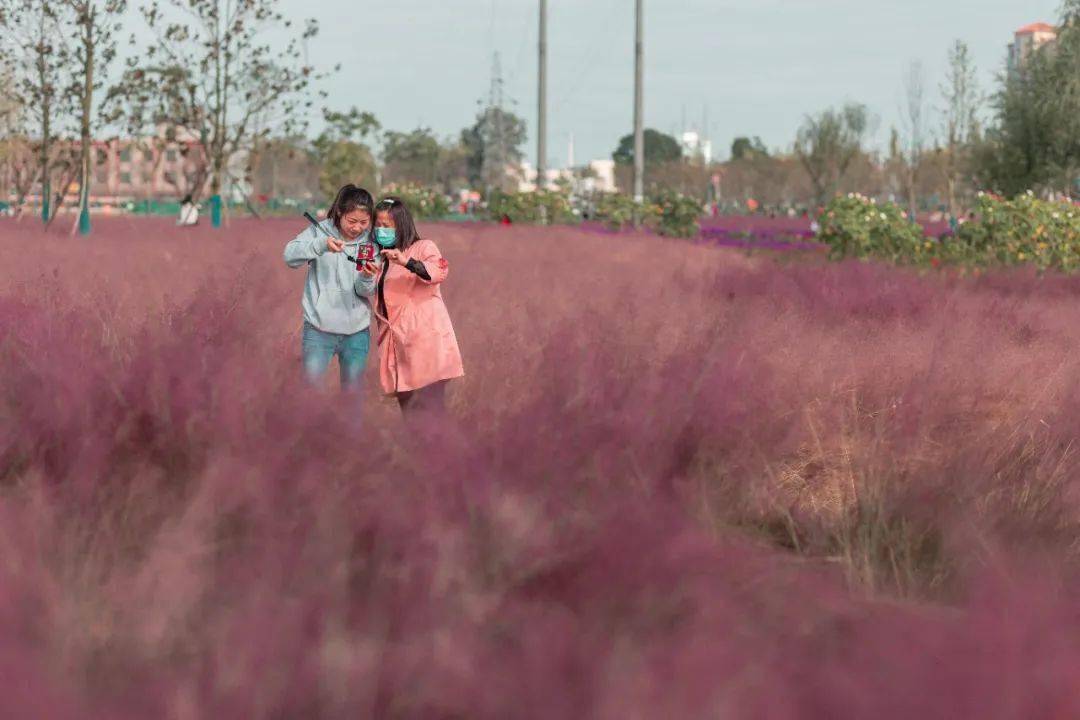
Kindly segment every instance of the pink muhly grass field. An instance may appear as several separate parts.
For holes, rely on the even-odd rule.
[[[239,220],[225,230],[177,230],[167,220],[99,220],[89,239],[42,233],[31,220],[0,225],[0,693],[0,718],[310,718],[1073,717],[1080,714],[1078,435],[1080,427],[1080,279],[1018,272],[965,277],[859,263],[827,264],[815,253],[777,258],[644,236],[595,234],[572,229],[437,225],[423,228],[451,262],[445,295],[465,357],[467,377],[450,387],[451,423],[409,434],[369,368],[363,406],[338,396],[334,371],[321,394],[299,382],[300,272],[284,268],[280,251],[303,222]]]

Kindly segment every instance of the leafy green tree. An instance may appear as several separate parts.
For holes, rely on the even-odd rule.
[[[671,136],[650,128],[644,130],[645,168],[681,160],[683,155],[681,146],[677,140]],[[616,163],[620,165],[632,165],[634,161],[634,137],[632,133],[621,138],[612,156]]]
[[[324,128],[312,144],[320,155],[337,143],[344,140],[364,143],[371,137],[381,130],[381,124],[374,114],[354,107],[345,112],[334,111],[327,109],[323,109]]]
[[[756,136],[752,139],[744,136],[739,136],[733,141],[731,149],[731,160],[753,159],[758,157],[765,158],[769,158],[769,152],[760,138]]]
[[[347,140],[339,140],[324,147],[319,180],[320,189],[325,197],[332,198],[341,186],[351,183],[365,187],[372,191],[376,190],[376,166],[374,158],[369,148],[363,144]]]
[[[321,166],[319,181],[320,190],[325,197],[331,198],[343,184],[351,183],[363,186],[374,192],[377,188],[377,168],[373,153],[365,141],[381,129],[381,125],[373,114],[360,111],[355,107],[346,112],[324,110],[325,127],[313,143]]]
[[[871,125],[871,118],[866,106],[859,104],[850,104],[840,109],[828,109],[815,116],[807,116],[797,133],[795,152],[811,180],[817,204],[824,204],[835,194],[850,165],[862,153],[862,147]]]
[[[1004,74],[999,91],[994,98],[995,122],[988,130],[986,140],[979,148],[977,164],[983,183],[1006,195],[1017,195],[1027,190],[1052,191],[1076,191],[1076,183],[1080,175],[1080,0],[1067,0],[1063,6],[1061,25],[1056,43],[1032,54],[1022,66]]]
[[[469,173],[470,151],[461,142],[459,138],[455,140],[449,139],[440,144],[440,149],[436,180],[438,186],[442,188],[444,192],[451,193],[470,184]]]
[[[527,139],[527,127],[524,120],[504,108],[492,106],[482,110],[472,126],[463,130],[461,136],[461,145],[465,148],[467,156],[467,171],[470,184],[489,190],[513,190],[513,182],[508,169],[520,165],[524,157],[521,147]]]
[[[383,174],[385,182],[412,183],[424,186],[432,186],[438,182],[439,163],[442,151],[439,141],[429,128],[419,128],[407,133],[392,131],[385,133],[383,154],[384,164]]]

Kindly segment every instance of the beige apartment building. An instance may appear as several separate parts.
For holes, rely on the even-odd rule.
[[[1008,46],[1008,67],[1010,72],[1020,71],[1033,53],[1042,48],[1055,42],[1057,38],[1057,29],[1050,24],[1039,22],[1027,25],[1017,30],[1014,35],[1014,42]]]

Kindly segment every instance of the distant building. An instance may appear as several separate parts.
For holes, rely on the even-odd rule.
[[[209,159],[197,137],[189,132],[181,132],[173,138],[167,138],[165,126],[161,126],[156,135],[139,138],[122,138],[94,141],[91,153],[91,196],[104,201],[140,200],[144,199],[177,200],[189,194],[204,198],[209,191]],[[234,200],[240,199],[250,192],[247,169],[250,157],[248,151],[237,151],[230,157],[221,183],[222,195]]]
[[[1036,51],[1048,45],[1052,45],[1057,39],[1057,29],[1049,24],[1040,22],[1026,25],[1015,32],[1014,41],[1008,47],[1008,68],[1010,73],[1020,71]]]
[[[712,160],[713,150],[711,141],[702,138],[700,134],[696,131],[684,131],[681,138],[681,147],[683,152],[683,156],[687,158],[701,160],[706,164],[711,164]]]
[[[162,143],[127,139],[116,139],[105,141],[94,141],[91,156],[93,167],[91,174],[91,195],[98,198],[135,199],[175,199],[202,189],[192,186],[199,173],[201,146],[195,141]]]
[[[589,171],[588,176],[584,181],[586,191],[607,192],[615,192],[617,188],[615,176],[615,160],[607,159],[605,160],[595,160],[589,163],[587,167]]]
[[[568,187],[576,193],[615,192],[617,188],[615,178],[615,162],[611,160],[594,160],[584,166],[561,169],[550,169],[546,170],[547,188],[553,188],[560,184]],[[520,166],[520,180],[518,186],[519,192],[531,192],[536,189],[537,169],[527,161]]]
[[[528,161],[523,161],[515,174],[518,178],[518,192],[533,192],[537,187],[537,183],[538,173],[537,168]],[[550,188],[554,187],[559,179],[569,176],[569,171],[550,168],[545,170],[546,182],[546,187]]]

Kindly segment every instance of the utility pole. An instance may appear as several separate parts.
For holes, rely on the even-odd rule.
[[[639,204],[644,201],[644,157],[643,98],[643,58],[644,52],[643,21],[643,6],[644,0],[636,0],[635,78],[634,107],[634,201]]]
[[[537,189],[542,189],[546,186],[547,158],[546,144],[547,136],[547,11],[547,0],[539,0],[539,68],[538,91],[538,138],[537,161]]]

